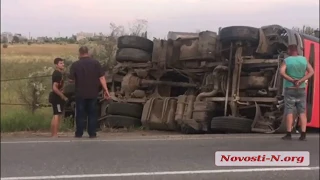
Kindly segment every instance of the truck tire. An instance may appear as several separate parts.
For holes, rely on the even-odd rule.
[[[245,118],[233,117],[229,117],[223,116],[225,117],[214,117],[211,122],[211,130],[214,131],[216,130],[225,132],[234,133],[250,133],[251,131],[251,126],[253,122],[253,120]]]
[[[257,28],[245,26],[229,26],[231,27],[226,27],[221,29],[220,34],[219,32],[220,39],[222,42],[239,41],[249,41],[254,43],[258,43],[259,41],[259,29]]]
[[[153,49],[153,42],[150,40],[149,39],[137,36],[122,36],[118,38],[118,45],[117,43],[118,48],[131,48],[143,50],[149,53],[152,53]]]
[[[132,61],[130,62],[144,63],[150,61],[151,61],[151,54],[150,54],[145,51],[139,49],[127,48],[121,48],[123,49],[118,49],[116,53],[116,60],[119,62]]]
[[[100,106],[100,117],[104,117],[104,116],[108,115],[108,111],[109,105],[113,102],[109,101],[106,101],[106,100],[102,102],[101,101],[99,108]]]
[[[109,105],[107,110],[107,114],[116,115],[126,116],[131,117],[138,118],[140,119],[142,115],[143,106],[139,104],[127,103],[118,102],[114,102],[110,104]]]
[[[106,127],[113,128],[127,128],[141,126],[141,121],[140,119],[126,116],[116,115],[109,115],[105,118],[104,122]]]

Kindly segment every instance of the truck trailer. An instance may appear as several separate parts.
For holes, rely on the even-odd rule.
[[[107,83],[112,100],[106,100],[101,96],[98,101],[99,124],[101,128],[110,127],[115,128],[141,126],[148,129],[170,131],[179,131],[186,134],[203,133],[281,133],[286,132],[286,124],[283,115],[284,108],[283,89],[283,79],[279,73],[280,65],[287,56],[287,46],[293,44],[297,45],[299,53],[307,58],[315,70],[314,76],[307,81],[307,103],[308,127],[319,129],[319,37],[310,36],[278,25],[268,25],[263,27],[233,26],[221,28],[218,33],[211,31],[204,31],[197,33],[169,32],[168,39],[156,39],[152,41],[144,37],[132,36],[122,36],[118,38],[116,57],[117,64],[112,70],[106,72]],[[75,110],[74,100],[68,103],[66,114],[74,114]],[[297,114],[291,129],[295,130],[299,121]],[[69,90],[67,95],[72,99],[74,92]]]

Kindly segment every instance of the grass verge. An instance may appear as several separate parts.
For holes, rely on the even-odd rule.
[[[51,121],[52,115],[51,117],[48,113],[41,111],[39,111],[34,114],[31,113],[27,111],[21,110],[23,111],[15,111],[9,112],[2,116],[1,119],[1,132],[12,132],[25,131],[42,132],[46,132],[50,131]],[[60,131],[69,131],[73,130],[71,121],[68,119],[66,119],[60,123]]]
[[[34,44],[30,45],[22,44],[16,44],[12,45],[10,44],[8,48],[1,48],[1,79],[15,79],[28,77],[30,73],[43,70],[44,67],[54,67],[53,62],[54,58],[59,57],[67,59],[76,60],[77,58],[77,51],[79,46],[76,44],[61,45],[55,44]],[[52,118],[52,110],[49,108],[38,109],[34,115],[26,107],[13,105],[1,105],[1,132],[17,132],[21,131],[40,132],[49,132]],[[22,79],[23,80],[5,81],[1,81],[1,103],[16,104],[26,104],[20,97],[20,90],[26,88],[26,84],[28,84],[28,80]],[[46,92],[40,100],[42,103],[47,104],[49,100],[47,100],[51,85],[51,77],[45,77],[43,80],[43,84],[46,88]],[[65,122],[61,122],[61,126],[60,131],[65,131],[74,130],[69,121],[67,119]],[[28,94],[24,97],[29,97]]]

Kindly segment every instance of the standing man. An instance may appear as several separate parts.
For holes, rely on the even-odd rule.
[[[75,62],[71,65],[69,78],[71,81],[75,81],[75,91],[76,105],[76,128],[75,137],[81,138],[83,134],[84,125],[84,121],[88,115],[88,133],[90,138],[96,138],[96,127],[98,119],[96,106],[100,89],[100,83],[103,88],[105,99],[110,97],[108,90],[104,72],[100,64],[97,60],[90,58],[89,51],[87,47],[84,46],[79,49],[79,60]]]
[[[296,108],[298,114],[299,114],[301,125],[301,131],[300,140],[306,140],[306,127],[307,123],[306,108],[306,100],[305,85],[305,81],[309,79],[314,73],[313,67],[310,64],[305,57],[299,55],[298,50],[296,45],[288,45],[288,51],[289,57],[287,57],[281,67],[280,72],[284,79],[284,91],[285,111],[287,126],[287,134],[281,139],[287,140],[291,140],[291,133],[292,129],[294,108]]]
[[[52,75],[52,90],[49,95],[49,101],[52,105],[53,111],[53,117],[51,123],[51,129],[52,137],[57,137],[57,135],[59,128],[61,117],[63,113],[65,102],[69,99],[62,93],[62,89],[64,84],[63,77],[62,73],[64,69],[64,63],[63,59],[59,58],[54,58],[55,69]]]

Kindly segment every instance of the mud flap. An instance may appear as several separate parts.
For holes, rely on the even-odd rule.
[[[255,102],[256,111],[255,115],[254,120],[251,127],[252,128],[252,132],[265,133],[274,133],[275,131],[275,129],[273,128],[271,123],[266,121],[262,115],[261,112],[260,106]]]
[[[257,53],[263,54],[268,52],[268,42],[265,35],[263,30],[260,27],[259,32],[259,42],[258,46],[256,50],[256,54]]]
[[[255,102],[256,110],[255,117],[253,122],[252,125],[252,131],[254,132],[271,134],[272,133],[284,133],[287,131],[286,128],[286,117],[285,119],[282,115],[279,119],[281,118],[281,122],[279,126],[275,128],[273,122],[269,122],[265,120],[263,116],[261,115],[261,111],[259,105],[256,103]],[[298,118],[295,114],[294,119],[292,126],[292,131],[296,131],[296,127],[298,122]]]
[[[282,115],[281,120],[282,118],[280,126],[275,130],[275,133],[283,133],[287,132],[287,128],[286,125],[287,125],[285,116],[283,116]],[[299,118],[298,116],[294,114],[294,118],[293,116],[294,119],[291,130],[293,131],[291,132],[296,132],[298,130],[297,127],[297,126],[299,122]]]

